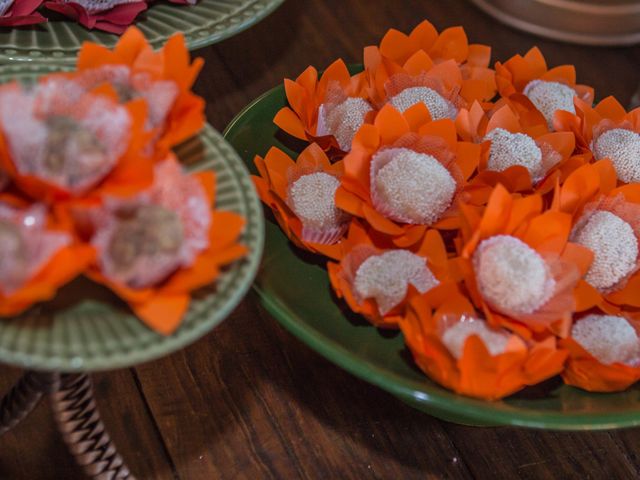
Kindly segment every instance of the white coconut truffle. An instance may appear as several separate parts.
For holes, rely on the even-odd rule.
[[[613,213],[606,211],[597,211],[590,216],[585,224],[580,227],[573,235],[573,240],[593,251],[594,259],[590,268],[585,277],[586,281],[599,290],[606,290],[614,286],[635,269],[638,256],[638,241],[631,225]]]
[[[428,267],[424,258],[405,250],[390,250],[378,255],[369,256],[357,269],[353,286],[355,295],[362,299],[375,299],[378,306],[379,314],[385,315],[402,301],[406,295],[409,284],[413,285],[419,293],[425,293],[439,283]]]
[[[304,226],[317,229],[329,229],[340,225],[344,220],[344,212],[337,208],[335,202],[335,193],[340,184],[339,180],[334,176],[324,172],[318,172],[301,176],[289,188],[289,197],[292,208]]]
[[[551,275],[544,259],[533,249],[517,238],[507,235],[497,235],[482,241],[474,254],[473,259],[475,274],[479,290],[485,300],[495,308],[505,313],[528,314],[533,313],[545,304],[553,295],[555,288],[555,281]]]
[[[351,150],[351,144],[356,133],[365,122],[365,118],[368,112],[372,110],[371,105],[364,99],[357,97],[351,97],[336,105],[332,104],[323,104],[319,106],[317,133],[318,136],[333,135],[336,139],[341,150],[346,152]]]
[[[542,151],[533,138],[528,135],[521,133],[513,133],[501,128],[496,128],[490,132],[485,136],[485,140],[490,140],[491,143],[488,162],[487,166],[488,170],[501,172],[513,166],[521,166],[526,168],[534,179],[544,175],[542,160]]]
[[[450,327],[442,334],[442,341],[449,351],[456,359],[460,359],[464,352],[464,347],[467,340],[470,336],[475,335],[480,338],[492,356],[500,355],[505,352],[510,335],[503,330],[490,329],[485,321],[476,319],[463,319]]]
[[[380,151],[372,159],[373,165],[384,157],[392,156],[391,160],[376,172],[372,188],[375,189],[376,207],[389,217],[397,221],[418,224],[431,224],[437,221],[450,206],[456,191],[457,185],[449,171],[433,156],[417,152],[404,148],[396,148]]]
[[[626,183],[631,183],[640,182],[640,134],[630,130],[616,128],[604,132],[596,139],[592,146],[594,155],[597,160],[607,158],[611,160],[616,171],[618,178]]]
[[[454,119],[457,113],[455,106],[433,89],[426,87],[411,87],[403,90],[396,95],[390,98],[389,102],[400,112],[404,112],[418,103],[423,103],[428,109],[433,120],[449,118]]]
[[[640,343],[636,331],[625,318],[618,316],[593,314],[585,317],[575,323],[572,328],[571,333],[572,338],[601,363],[607,365],[618,363],[629,365],[637,365],[640,358]]]
[[[578,95],[574,89],[562,83],[552,81],[534,80],[527,84],[523,91],[524,95],[528,97],[545,118],[550,129],[553,129],[553,119],[556,111],[561,110],[575,114],[574,96]]]

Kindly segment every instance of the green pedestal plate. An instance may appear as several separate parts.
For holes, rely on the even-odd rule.
[[[0,320],[0,362],[24,368],[26,374],[0,402],[0,435],[12,428],[34,408],[42,396],[48,396],[52,404],[57,424],[74,457],[90,477],[105,479],[132,478],[105,430],[94,402],[88,372],[122,368],[161,357],[180,349],[204,335],[226,318],[246,294],[257,271],[262,251],[264,234],[263,213],[246,168],[233,149],[214,129],[207,125],[202,132],[176,149],[177,156],[189,171],[215,170],[217,179],[216,192],[216,208],[240,213],[248,220],[241,240],[250,250],[249,256],[226,269],[215,284],[195,292],[190,308],[179,329],[171,336],[162,336],[150,330],[135,317],[126,306],[107,290],[81,278],[63,288],[55,300],[35,306],[16,318]],[[32,65],[0,67],[0,84],[15,79],[31,83],[40,75],[54,71],[55,67]]]

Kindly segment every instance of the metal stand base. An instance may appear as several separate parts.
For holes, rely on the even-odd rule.
[[[85,374],[65,374],[36,372],[28,371],[0,401],[0,436],[15,426],[33,410],[45,394],[49,397],[57,426],[71,454],[89,477],[98,480],[135,480],[116,449],[102,422],[95,402],[90,378]]]

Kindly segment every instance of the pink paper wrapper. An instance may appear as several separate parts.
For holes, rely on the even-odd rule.
[[[135,20],[137,16],[148,8],[146,1],[138,1],[117,5],[107,10],[101,11],[97,11],[87,8],[80,4],[66,0],[51,0],[44,3],[45,7],[50,10],[61,14],[73,19],[88,29],[96,29],[105,31],[116,34],[122,34]]]
[[[48,20],[36,11],[44,1],[42,0],[6,0],[0,3],[0,27],[15,27],[39,24]]]

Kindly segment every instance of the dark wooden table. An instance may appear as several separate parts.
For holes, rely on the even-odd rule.
[[[495,479],[534,478],[619,479],[640,477],[640,429],[592,433],[557,433],[504,428],[472,428],[446,423],[413,410],[384,392],[353,377],[317,355],[280,327],[250,295],[222,326],[182,352],[138,368],[95,375],[96,393],[108,428],[133,471],[142,479],[259,479],[468,478]],[[286,77],[294,76],[310,64],[322,67],[341,55],[347,62],[359,62],[362,46],[376,43],[390,26],[406,31],[426,17],[439,28],[463,24],[471,40],[493,45],[494,58],[503,59],[539,44],[551,64],[575,63],[582,82],[594,85],[599,96],[613,94],[626,104],[639,83],[640,48],[590,49],[547,41],[503,27],[463,0],[288,0],[278,11],[257,26],[223,43],[197,52],[207,63],[195,90],[208,100],[207,118],[220,131],[245,104]],[[42,404],[22,425],[0,439],[0,479],[74,479],[82,477],[56,432],[48,407]],[[0,393],[9,387],[20,372],[0,366]]]

